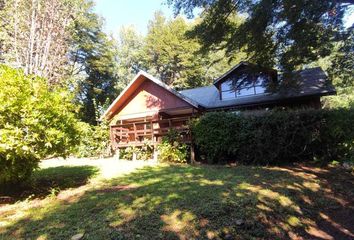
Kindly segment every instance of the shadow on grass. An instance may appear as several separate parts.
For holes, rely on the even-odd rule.
[[[58,203],[53,207],[33,212],[26,217],[0,230],[0,238],[22,238],[67,239],[78,232],[85,231],[85,239],[302,239],[353,239],[353,204],[349,201],[353,195],[353,176],[341,173],[341,179],[333,178],[331,170],[297,167],[283,168],[241,167],[234,168],[203,166],[199,167],[187,166],[159,166],[157,167],[146,167],[123,177],[108,181],[104,186],[86,193],[73,203]],[[347,215],[343,218],[336,216],[336,211],[346,211]],[[340,188],[344,180],[348,188]]]
[[[29,197],[38,198],[42,198],[46,196],[51,193],[55,194],[57,192],[64,189],[78,187],[87,183],[87,181],[97,173],[98,169],[92,166],[62,166],[58,167],[55,167],[40,169],[34,172],[31,179],[27,182],[21,185],[17,185],[9,186],[0,191],[0,197],[5,195],[7,199],[13,202],[25,199]]]

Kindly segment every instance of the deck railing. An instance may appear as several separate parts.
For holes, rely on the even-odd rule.
[[[187,143],[191,140],[188,122],[192,118],[188,117],[180,117],[176,118],[172,118],[157,120],[153,120],[127,123],[115,125],[110,125],[110,136],[113,149],[116,149],[120,147],[135,146],[141,146],[148,142],[151,144],[156,144],[161,142],[162,137],[166,135],[170,129],[173,129],[180,133],[182,141]]]

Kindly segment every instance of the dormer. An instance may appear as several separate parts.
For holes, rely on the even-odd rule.
[[[274,86],[277,84],[277,71],[273,69],[264,68],[247,62],[241,62],[235,66],[227,72],[217,79],[215,80],[214,84],[219,92],[220,100],[229,100],[253,96],[258,95],[262,95],[269,94]]]

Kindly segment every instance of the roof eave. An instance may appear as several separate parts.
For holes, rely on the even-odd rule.
[[[336,90],[332,89],[327,91],[313,94],[302,95],[294,96],[290,96],[283,98],[266,100],[266,101],[257,102],[253,102],[238,104],[233,104],[221,106],[216,106],[206,107],[206,111],[211,111],[224,109],[233,108],[242,108],[247,107],[260,106],[279,102],[283,101],[300,99],[302,98],[319,97],[332,95],[336,95]]]
[[[109,120],[111,116],[110,115],[114,112],[110,112],[113,108],[119,101],[124,95],[127,91],[141,75],[148,79],[154,82],[154,83],[168,91],[177,97],[181,99],[197,109],[201,109],[205,108],[204,106],[173,89],[158,79],[144,71],[140,70],[129,84],[124,89],[119,95],[112,103],[102,115],[99,120],[101,121],[105,119],[105,118]]]

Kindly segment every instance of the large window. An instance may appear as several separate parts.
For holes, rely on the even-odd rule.
[[[224,100],[237,98],[251,96],[261,94],[265,94],[269,85],[270,80],[270,76],[261,73],[256,75],[254,74],[250,75],[248,74],[244,74],[240,76],[232,76],[221,84],[221,89],[222,99]]]

